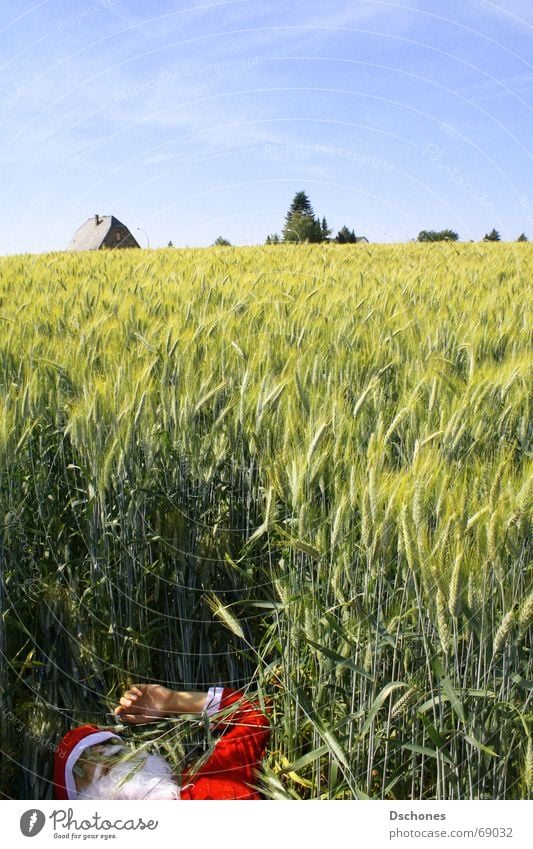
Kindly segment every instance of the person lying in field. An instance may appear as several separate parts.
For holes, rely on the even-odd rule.
[[[132,800],[139,799],[206,800],[210,799],[255,800],[262,799],[256,788],[259,769],[264,755],[270,731],[268,718],[257,703],[246,699],[242,693],[226,688],[210,688],[207,693],[176,691],[154,684],[130,685],[113,712],[125,723],[137,724],[181,714],[207,714],[214,729],[221,732],[213,751],[203,764],[186,772],[182,777],[181,787],[167,760],[160,755],[132,750],[115,731],[87,724],[70,731],[61,739],[54,761],[54,793],[57,800],[108,799]]]

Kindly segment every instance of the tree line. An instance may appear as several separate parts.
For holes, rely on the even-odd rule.
[[[345,224],[339,229],[335,237],[331,238],[333,231],[329,226],[326,217],[316,216],[309,198],[305,191],[299,191],[295,195],[285,216],[281,234],[275,233],[268,235],[266,239],[266,244],[279,244],[283,242],[298,242],[317,243],[334,241],[341,244],[358,242],[358,238],[353,230]],[[232,244],[225,238],[220,235],[213,244],[218,247]]]
[[[356,243],[362,239],[366,241],[363,237],[358,237],[352,229],[345,225],[340,228],[335,236],[331,239],[332,231],[325,217],[316,216],[309,198],[305,191],[299,191],[295,195],[286,214],[281,234],[275,233],[268,235],[266,239],[266,244],[278,244],[284,242],[305,242],[309,243],[336,242],[340,244]],[[451,229],[438,230],[421,230],[418,235],[416,241],[422,242],[459,241],[459,233]],[[496,242],[501,241],[501,235],[494,227],[490,232],[486,233],[482,240]],[[230,246],[231,242],[220,235],[213,244],[217,246]],[[528,242],[528,237],[522,232],[515,241],[522,242]]]
[[[448,241],[457,241],[459,237],[458,233],[450,229],[446,229],[441,231],[425,230],[420,231],[416,241],[425,242]],[[485,234],[482,241],[492,241],[496,242],[501,241],[501,235],[494,227],[491,231]],[[525,233],[521,233],[516,240],[518,242],[527,242],[528,239]]]
[[[336,241],[340,243],[357,243],[357,237],[354,231],[345,225],[341,227],[334,239],[329,239],[333,231],[328,225],[325,215],[322,219],[315,215],[310,199],[304,191],[300,191],[295,194],[285,218],[281,236],[276,233],[269,235],[266,240],[266,244],[274,244],[282,242],[302,242],[317,243],[331,241]]]

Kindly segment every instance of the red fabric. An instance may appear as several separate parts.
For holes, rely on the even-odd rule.
[[[253,788],[257,781],[257,773],[264,755],[270,732],[268,719],[261,711],[257,704],[246,700],[242,693],[224,688],[220,706],[221,712],[233,707],[235,708],[219,719],[214,719],[215,729],[222,729],[222,735],[216,742],[214,750],[206,762],[196,771],[192,769],[182,776],[181,800],[238,800],[259,800],[262,796]]]
[[[54,757],[54,795],[57,800],[67,800],[68,798],[65,783],[65,768],[67,760],[73,748],[84,738],[90,734],[101,732],[103,729],[93,725],[84,725],[67,732],[60,742]]]
[[[253,788],[257,780],[257,774],[263,758],[270,733],[268,718],[261,711],[258,705],[245,699],[242,693],[224,687],[220,707],[221,711],[227,714],[213,720],[214,727],[223,732],[215,745],[214,750],[205,763],[197,770],[193,768],[182,776],[181,800],[238,800],[258,800],[262,797]],[[54,760],[54,791],[56,800],[67,800],[65,781],[65,765],[71,751],[78,742],[86,736],[104,730],[96,726],[86,725],[67,732],[60,742]]]

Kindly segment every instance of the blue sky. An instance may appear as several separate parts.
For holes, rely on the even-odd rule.
[[[63,249],[78,226],[95,213],[115,215],[129,226],[143,245],[209,245],[221,234],[235,244],[257,244],[282,227],[283,217],[296,191],[306,190],[317,214],[326,216],[334,231],[345,224],[373,242],[407,241],[424,229],[455,228],[463,240],[478,239],[494,226],[510,241],[524,231],[533,241],[533,4],[528,0],[393,0],[295,0],[208,2],[204,0],[21,0],[1,3],[0,46],[0,254]]]

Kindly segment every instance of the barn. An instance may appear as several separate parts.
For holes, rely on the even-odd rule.
[[[78,229],[67,247],[68,251],[81,251],[107,249],[140,248],[140,246],[127,227],[113,215],[101,216],[97,214],[88,220]]]

